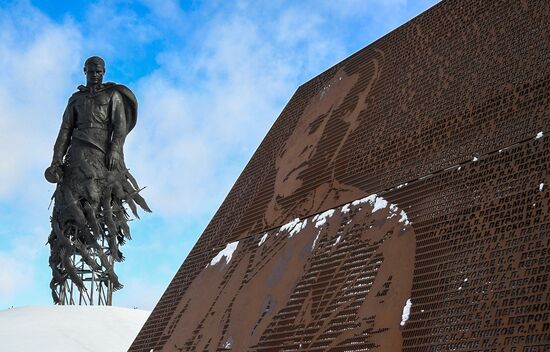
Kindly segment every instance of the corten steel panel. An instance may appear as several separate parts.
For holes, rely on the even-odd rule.
[[[202,270],[187,290],[176,309],[180,317],[174,317],[168,324],[174,332],[166,343],[166,349],[194,351],[229,349],[236,351],[270,351],[281,348],[288,350],[323,350],[340,347],[357,350],[385,343],[385,347],[399,350],[402,345],[400,327],[403,307],[411,294],[415,249],[415,234],[403,211],[380,197],[372,196],[311,217],[295,221],[276,229],[231,243],[227,247],[236,249],[218,262],[217,258]]]
[[[284,109],[176,275],[131,347],[131,351],[172,350],[166,343],[187,335],[182,300],[203,273],[209,261],[229,243],[239,240],[246,242],[297,217],[304,218],[374,193],[382,194],[410,215],[416,235],[416,251],[411,295],[413,303],[411,318],[403,331],[403,350],[416,351],[451,349],[444,344],[465,341],[462,350],[488,350],[493,338],[499,346],[535,346],[537,337],[527,340],[526,336],[548,336],[548,324],[511,318],[548,313],[548,307],[536,309],[530,306],[538,302],[512,300],[521,287],[544,285],[535,293],[526,291],[521,297],[537,297],[548,302],[548,228],[544,227],[548,220],[548,142],[545,138],[533,139],[538,132],[550,132],[550,3],[544,0],[522,1],[487,1],[449,0],[443,2],[301,86]],[[298,270],[303,275],[313,259],[308,257]],[[460,271],[480,270],[464,278]],[[509,330],[500,330],[500,325],[514,327]],[[535,192],[542,182],[543,192]],[[458,279],[468,279],[461,287]],[[549,321],[546,315],[537,319]]]
[[[236,249],[203,268],[183,296],[166,328],[169,337],[163,350],[201,351],[205,350],[266,351],[363,351],[367,349],[386,351],[439,351],[451,350],[484,351],[499,347],[503,350],[535,350],[550,343],[550,294],[548,273],[550,269],[550,137],[532,138],[443,171],[364,199],[228,244]],[[409,297],[412,303],[410,318],[401,326],[403,306]]]

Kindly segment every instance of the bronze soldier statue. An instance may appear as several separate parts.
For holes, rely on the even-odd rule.
[[[86,86],[79,86],[77,91],[69,99],[54,148],[52,164],[45,170],[45,179],[58,185],[53,195],[54,205],[51,221],[52,230],[48,240],[51,249],[49,263],[52,270],[52,279],[50,285],[54,302],[59,303],[58,289],[69,279],[81,290],[85,290],[82,278],[77,272],[73,258],[77,255],[96,274],[108,280],[114,290],[122,288],[113,269],[113,261],[123,261],[124,257],[118,247],[131,238],[128,223],[129,217],[125,204],[138,219],[136,203],[145,211],[150,212],[148,205],[140,194],[138,184],[125,165],[123,148],[126,136],[135,126],[137,118],[137,100],[133,93],[125,86],[109,82],[104,84],[105,62],[101,57],[93,56],[86,60],[84,67],[87,82]]]

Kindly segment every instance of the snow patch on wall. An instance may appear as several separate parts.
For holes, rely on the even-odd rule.
[[[355,206],[359,206],[368,202],[373,207],[372,212],[373,213],[383,209],[388,209],[389,215],[386,217],[389,219],[396,216],[400,217],[398,222],[407,225],[411,224],[405,211],[400,209],[396,204],[390,203],[382,197],[378,197],[375,193],[368,196],[343,205],[339,208],[341,213],[345,214],[351,211],[351,207]],[[308,219],[295,218],[291,221],[281,226],[275,235],[278,235],[283,232],[287,232],[289,238],[303,230],[308,225]],[[327,223],[328,219],[334,215],[336,208],[334,208],[315,215],[311,219],[312,224],[318,229]],[[312,244],[311,250],[315,249],[321,233],[320,229]],[[267,239],[268,233],[265,233],[259,240],[258,246],[261,246]],[[221,260],[224,250],[214,259]],[[341,236],[339,236],[334,244],[335,245],[341,241]],[[346,225],[351,224],[351,219],[346,222]],[[228,262],[231,257],[229,256]]]
[[[295,219],[286,224],[282,226],[281,227],[279,232],[281,232],[288,231],[289,233],[288,237],[290,238],[294,235],[301,231],[307,224],[307,219],[301,220],[299,218],[295,218]]]
[[[258,244],[258,247],[262,245],[266,240],[268,235],[268,233],[265,233],[261,238]]]
[[[405,325],[406,321],[408,321],[410,313],[410,310],[412,306],[412,302],[410,298],[406,301],[406,303],[403,309],[402,315],[402,319],[400,325],[403,326]]]
[[[298,218],[296,218],[294,219],[286,224],[285,224],[280,227],[280,231],[289,231],[293,229],[300,221],[300,219]]]
[[[226,265],[231,260],[232,256],[238,245],[239,241],[235,241],[230,243],[211,260],[210,265],[211,266],[213,266],[220,262],[223,257],[225,257]]]
[[[330,209],[320,214],[315,215],[313,219],[313,220],[315,223],[315,227],[318,228],[324,224],[326,223],[327,218],[331,217],[334,213],[335,211],[334,209]]]
[[[368,196],[351,202],[341,206],[340,210],[342,214],[348,214],[351,210],[351,206],[358,206],[365,203],[368,203],[373,206],[372,213],[380,210],[385,208],[389,208],[389,214],[386,219],[389,219],[398,215],[400,216],[399,222],[407,225],[411,224],[405,211],[403,210],[399,211],[398,205],[389,202],[382,197],[379,197],[375,194]],[[333,215],[334,210],[332,209],[322,213],[314,216],[313,221],[316,222],[316,227],[319,227],[325,223],[327,218]],[[405,182],[401,187],[407,185]],[[352,221],[349,221],[345,224],[348,224]],[[396,188],[400,188],[399,186]]]
[[[384,198],[380,197],[376,197],[375,200],[373,207],[372,213],[373,213],[379,210],[387,207],[388,203]]]
[[[400,223],[404,223],[405,225],[409,225],[410,223],[410,222],[406,213],[403,209],[400,214],[401,218],[399,220]]]
[[[353,201],[350,205],[357,206],[364,203],[369,203],[374,204],[374,203],[376,199],[376,194],[374,194],[369,196]]]
[[[350,210],[350,203],[349,203],[345,204],[345,205],[341,207],[341,211],[343,214],[347,214]]]
[[[290,227],[289,227],[284,230],[288,230],[290,228],[288,238],[290,238],[294,235],[298,233],[307,226],[307,219],[305,219],[302,221],[301,221],[298,219],[296,219],[292,221],[299,220],[298,221],[294,223],[294,226]],[[283,230],[283,228],[280,229]]]
[[[389,208],[390,215],[386,217],[389,219],[397,215],[399,209],[397,205],[392,203],[388,203],[383,197],[379,197],[375,194],[356,200],[341,207],[341,212],[345,214],[350,211],[350,206],[357,206],[365,203],[369,203],[373,206],[372,213],[388,207]],[[401,210],[399,213],[400,217],[399,222],[407,225],[411,224],[405,211]]]
[[[226,341],[224,345],[224,349],[232,349],[233,341],[233,339],[231,335]]]
[[[313,250],[314,249],[317,242],[319,238],[321,231],[319,231],[316,237],[313,242],[312,247],[312,252]]]

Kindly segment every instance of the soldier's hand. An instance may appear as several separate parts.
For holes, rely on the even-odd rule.
[[[109,151],[107,154],[107,158],[106,163],[109,170],[113,170],[116,166],[117,169],[121,163],[121,158],[120,153],[119,153],[115,151]]]

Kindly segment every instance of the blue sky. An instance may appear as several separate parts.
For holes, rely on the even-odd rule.
[[[35,0],[31,1],[0,1],[0,205],[0,308],[51,303],[49,287],[48,247],[44,245],[49,233],[49,201],[54,188],[43,179],[43,171],[49,164],[62,113],[68,98],[79,84],[84,82],[82,67],[85,57],[100,55],[107,61],[106,80],[122,83],[133,89],[140,103],[137,127],[128,137],[125,149],[127,164],[140,183],[147,186],[143,193],[154,212],[132,222],[133,239],[122,248],[127,260],[116,268],[125,289],[115,294],[114,305],[152,309],[262,139],[298,86],[432,6],[436,0],[242,1],[111,0],[97,1],[76,0],[68,1]]]

